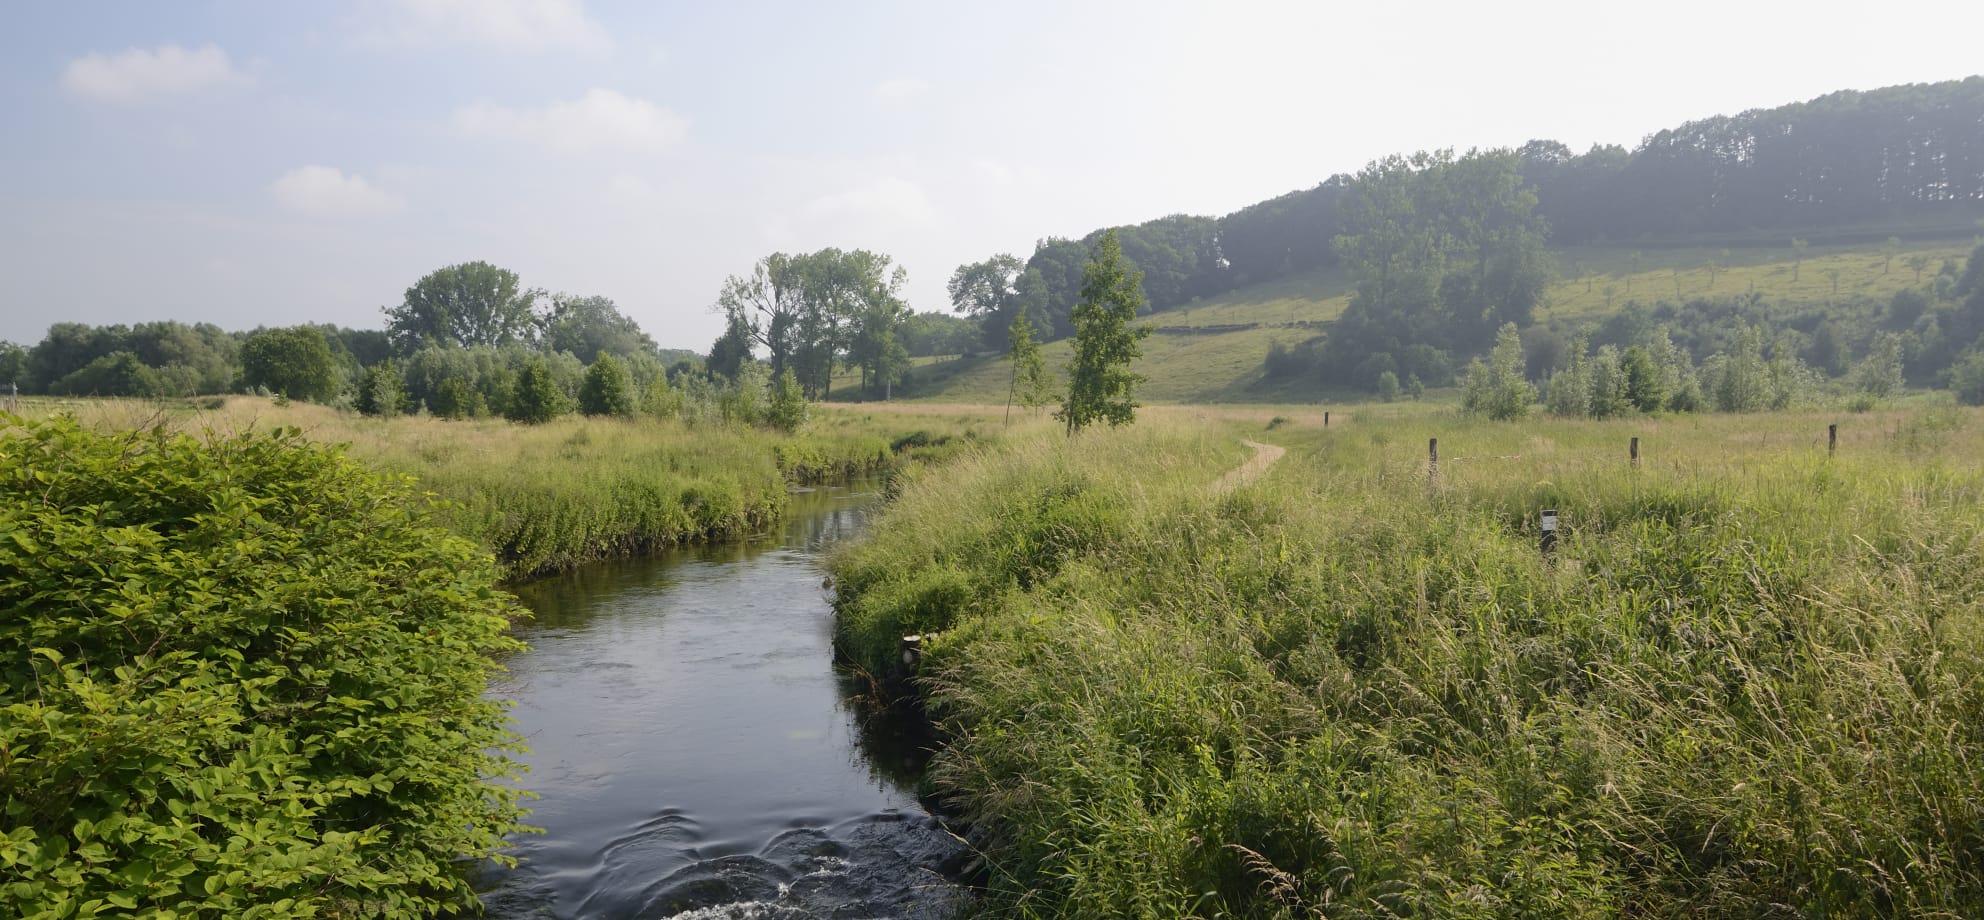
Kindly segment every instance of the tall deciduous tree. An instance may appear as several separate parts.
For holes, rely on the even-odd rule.
[[[624,315],[611,299],[601,296],[580,296],[558,294],[552,296],[542,320],[542,346],[549,351],[564,351],[580,357],[606,352],[624,360],[638,355],[655,356],[659,348],[633,319]]]
[[[522,289],[517,274],[485,262],[477,261],[448,266],[430,273],[408,288],[400,305],[385,307],[388,334],[398,354],[407,355],[428,343],[459,346],[500,345],[533,340],[538,319],[533,309],[541,292]]]
[[[1143,378],[1128,368],[1141,354],[1139,342],[1150,333],[1148,328],[1130,326],[1143,302],[1140,274],[1124,265],[1120,244],[1114,230],[1103,233],[1084,269],[1081,297],[1072,314],[1074,329],[1074,354],[1069,368],[1068,390],[1058,417],[1065,421],[1069,435],[1099,420],[1117,426],[1134,420],[1134,388]]]
[[[958,266],[947,285],[953,310],[979,320],[984,342],[990,347],[997,348],[1003,345],[998,340],[1010,324],[1019,304],[1018,282],[1025,270],[1024,264],[1014,255],[1001,253],[984,261]]]
[[[774,253],[758,260],[748,275],[727,277],[715,307],[727,317],[729,331],[742,330],[752,342],[765,348],[774,375],[783,371],[791,360],[800,318],[805,307],[802,268],[795,257],[782,253]]]

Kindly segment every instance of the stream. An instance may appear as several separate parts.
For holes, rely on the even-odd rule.
[[[936,918],[950,916],[968,897],[954,879],[966,859],[966,849],[919,804],[912,785],[920,766],[916,746],[864,722],[853,684],[832,666],[832,612],[819,557],[827,545],[857,533],[878,497],[860,486],[798,491],[781,534],[751,544],[690,549],[654,558],[603,563],[522,586],[515,591],[536,615],[518,630],[531,649],[513,659],[492,693],[516,701],[513,717],[531,750],[521,785],[537,794],[529,822],[545,832],[515,839],[519,868],[487,870],[484,899],[489,916],[581,918]]]

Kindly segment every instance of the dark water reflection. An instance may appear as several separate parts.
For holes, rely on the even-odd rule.
[[[532,822],[547,833],[518,840],[522,868],[493,877],[485,900],[493,917],[920,917],[945,915],[960,895],[946,877],[962,860],[962,849],[919,805],[910,784],[918,767],[916,747],[863,720],[848,694],[859,689],[832,668],[830,600],[818,562],[823,548],[858,532],[875,500],[873,492],[834,488],[797,494],[783,534],[754,544],[689,550],[654,559],[605,563],[524,586],[517,592],[537,616],[520,631],[533,648],[510,663],[510,674],[493,692],[517,701],[514,717],[532,749],[524,786],[539,794]]]

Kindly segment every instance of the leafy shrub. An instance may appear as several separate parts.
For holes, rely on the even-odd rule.
[[[486,553],[430,524],[407,480],[368,473],[339,453],[308,446],[291,430],[204,441],[157,431],[98,435],[66,419],[30,423],[0,415],[0,610],[0,774],[0,916],[56,917],[139,912],[155,916],[426,917],[476,904],[460,868],[466,858],[494,858],[522,815],[515,792],[489,782],[513,772],[501,705],[482,696],[498,655],[521,647],[505,633],[515,602],[493,588],[495,570]]]

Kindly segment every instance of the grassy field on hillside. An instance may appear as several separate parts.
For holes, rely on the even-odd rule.
[[[1974,245],[1969,239],[1906,240],[1891,256],[1881,243],[1812,244],[1800,257],[1785,235],[1763,238],[1748,234],[1707,246],[1629,245],[1579,247],[1556,252],[1560,274],[1534,318],[1539,323],[1568,318],[1595,322],[1633,302],[1685,299],[1758,293],[1770,300],[1794,303],[1824,303],[1851,298],[1883,299],[1934,274],[1945,259],[1965,257]],[[1236,290],[1140,320],[1160,331],[1144,341],[1144,356],[1137,369],[1150,378],[1138,397],[1153,403],[1279,402],[1355,396],[1319,392],[1311,385],[1263,380],[1262,363],[1272,341],[1295,345],[1315,337],[1347,307],[1351,281],[1344,271],[1320,270]],[[898,388],[899,398],[954,403],[1005,403],[1011,367],[1002,356],[924,361],[912,369],[910,382]],[[1067,362],[1072,344],[1066,340],[1045,345],[1046,360],[1057,370]],[[1191,335],[1162,331],[1255,323],[1255,328]],[[836,398],[853,398],[854,376],[836,377]]]
[[[1604,316],[1632,301],[1648,302],[1759,293],[1768,299],[1800,303],[1821,303],[1848,298],[1885,299],[1935,273],[1945,259],[1962,260],[1975,247],[1967,241],[1960,245],[1934,242],[1906,245],[1890,257],[1878,247],[1856,246],[1810,247],[1800,260],[1789,246],[1737,249],[1702,248],[1664,249],[1581,248],[1558,253],[1561,278],[1554,286],[1536,317],[1539,322],[1561,316]],[[1919,257],[1924,268],[1919,276],[1910,261]]]
[[[167,427],[225,432],[280,426],[299,428],[315,442],[347,445],[350,456],[377,468],[410,475],[446,503],[437,515],[446,525],[492,550],[514,578],[564,569],[593,559],[642,553],[677,544],[741,539],[770,529],[784,514],[789,484],[878,472],[900,463],[896,442],[922,432],[920,452],[940,452],[997,430],[986,410],[950,409],[884,413],[823,409],[796,435],[740,426],[689,426],[673,420],[565,417],[544,425],[524,426],[498,419],[448,421],[427,417],[373,418],[299,402],[281,405],[264,398],[234,396],[215,411],[181,401],[28,399],[22,409],[30,416],[64,411],[100,428]]]
[[[1825,454],[1827,415],[1695,416],[1624,422],[1482,423],[1439,414],[1257,429],[1247,436],[1288,446],[1290,455],[1258,483],[1218,497],[1204,488],[1233,457],[1214,448],[1235,430],[1173,422],[1075,438],[1016,438],[912,482],[866,540],[835,559],[843,646],[869,670],[893,668],[896,636],[929,632],[919,684],[949,740],[930,777],[967,819],[987,859],[991,909],[1014,916],[1283,917],[1962,917],[1984,915],[1984,632],[1984,413],[1941,405],[1844,418],[1837,458]],[[1553,554],[1539,551],[1539,511],[1557,509],[1564,528]],[[1439,437],[1443,464],[1429,489],[1426,438]],[[1643,438],[1640,468],[1626,464],[1631,436]]]

